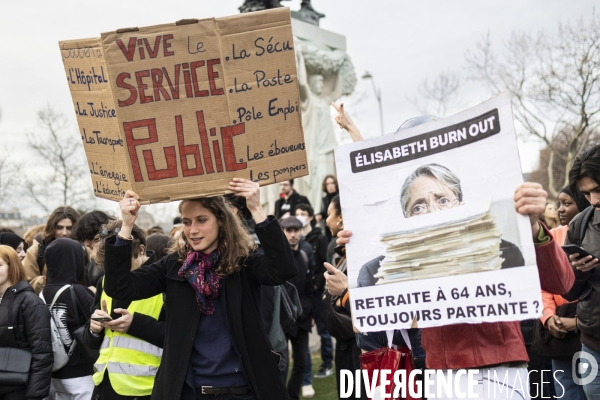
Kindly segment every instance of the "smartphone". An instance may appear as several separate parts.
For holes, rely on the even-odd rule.
[[[108,317],[91,317],[91,321],[92,320],[99,322],[105,322],[112,321],[112,318]]]
[[[569,255],[578,253],[580,255],[580,259],[585,257],[590,256],[594,257],[592,259],[597,258],[595,259],[599,258],[597,257],[583,249],[573,244],[568,244],[570,245],[566,245],[562,246],[562,249]]]

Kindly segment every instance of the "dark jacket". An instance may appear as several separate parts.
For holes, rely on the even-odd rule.
[[[600,267],[593,268],[591,271],[584,272],[572,267],[575,277],[575,281],[572,287],[563,297],[567,300],[571,301],[578,300],[577,311],[577,327],[581,334],[581,342],[594,351],[600,352]],[[600,213],[595,210],[593,218],[589,221],[581,244],[575,242],[572,232],[577,229],[578,219],[582,218],[583,212],[578,214],[569,224],[569,230],[565,244],[577,244],[592,254],[596,255],[600,254]]]
[[[196,295],[190,284],[184,278],[177,276],[182,264],[175,253],[151,265],[130,272],[131,244],[114,246],[115,238],[109,238],[106,243],[105,274],[105,290],[112,298],[130,301],[148,298],[160,293],[166,293],[167,324],[164,351],[152,395],[153,400],[196,399],[196,394],[189,386],[186,379],[190,363],[190,358],[198,324],[201,314],[196,302]],[[280,374],[262,323],[258,304],[260,285],[279,285],[293,277],[296,273],[290,246],[278,223],[270,216],[269,223],[255,227],[263,252],[253,252],[239,263],[245,267],[222,281],[227,293],[227,309],[232,333],[240,353],[248,383],[257,399],[269,400],[289,398]]]
[[[290,197],[287,200],[283,198],[278,199],[275,203],[275,212],[274,214],[277,219],[280,219],[285,213],[289,212],[291,216],[295,216],[296,205],[305,203],[311,205],[307,197],[301,195],[295,191],[294,191]],[[282,210],[281,207],[287,204],[289,204],[289,210]]]
[[[47,397],[49,392],[53,362],[50,328],[50,315],[45,305],[26,281],[22,281],[7,289],[0,304],[0,347],[9,347],[26,349],[31,351],[32,355],[29,379],[25,395],[27,399],[39,399]]]
[[[325,221],[326,220],[328,216],[327,212],[332,199],[340,193],[336,192],[332,194],[327,193],[322,199],[322,208],[321,213],[317,214],[321,216],[323,221]],[[325,225],[325,231],[324,233],[329,242],[332,238],[331,232]]]
[[[302,306],[302,314],[297,321],[297,328],[310,332],[312,327],[313,305],[313,273],[309,259],[310,256],[303,251],[305,250],[292,250],[294,258],[294,262],[298,272],[293,278],[287,281],[295,286]],[[292,336],[296,336],[297,330],[295,328],[286,332]]]
[[[307,257],[308,261],[308,269],[310,272],[310,278],[313,285],[313,289],[314,291],[315,279],[315,272],[317,269],[313,248],[309,242],[307,241],[305,237],[301,237],[300,244],[299,242],[300,248],[303,252],[304,251]]]
[[[324,219],[326,219],[328,215],[327,214],[328,208],[330,204],[332,199],[336,196],[339,195],[339,191],[334,193],[327,193],[322,199],[322,209],[320,213],[318,214]]]
[[[74,302],[70,290],[65,290],[58,298],[53,308],[52,313],[67,353],[75,342],[73,334],[76,330],[87,323],[91,314],[90,311],[93,300],[93,294],[87,287],[77,284],[79,278],[82,274],[84,266],[85,250],[79,242],[66,238],[58,238],[48,245],[45,251],[46,268],[47,270],[46,285],[42,291],[46,303],[49,307],[58,290],[65,285],[73,285],[76,298]],[[67,379],[91,375],[92,371],[91,366],[86,361],[76,345],[66,365],[59,370],[52,373],[52,378]]]
[[[97,264],[93,258],[90,258],[85,268],[84,278],[83,283],[86,286],[97,286],[98,282],[103,276],[104,272]]]
[[[314,283],[318,292],[322,292],[324,288],[325,284],[324,274],[326,270],[323,264],[327,261],[327,249],[329,242],[319,227],[314,227],[306,236],[306,240],[312,247],[315,265],[314,270]]]
[[[351,319],[351,315],[350,302],[347,300],[346,307],[336,305],[339,299],[341,303],[342,298],[338,295],[334,296],[330,294],[328,290],[325,289],[323,299],[323,310],[325,324],[328,331],[339,343],[342,349],[346,350],[351,347],[357,345]],[[347,276],[347,260],[344,254],[345,250],[344,246],[337,246],[332,261],[333,265]]]

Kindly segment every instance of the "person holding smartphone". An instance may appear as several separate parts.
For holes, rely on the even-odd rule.
[[[576,351],[573,344],[578,343],[579,350],[581,346],[579,334],[576,328],[576,316],[577,300],[568,303],[561,295],[542,290],[543,315],[538,322],[555,339],[548,341],[554,345],[550,347],[543,339],[546,335],[542,336],[539,331],[540,327],[536,326],[535,330],[536,334],[534,341],[531,346],[531,354],[538,360],[551,359],[553,379],[546,380],[550,385],[553,381],[556,394],[564,393],[564,398],[576,400],[586,400],[582,386],[576,384],[573,378],[577,368],[573,365],[572,360],[573,355]],[[559,244],[565,244],[569,229],[569,225],[572,219],[591,205],[581,194],[574,195],[568,185],[558,194],[558,217],[562,226],[551,229],[552,235]],[[570,245],[575,249],[571,252],[580,254],[583,250],[573,244],[562,247],[568,255]]]
[[[100,355],[95,364],[93,379],[95,387],[92,396],[94,400],[132,399],[143,400],[149,399],[154,385],[155,375],[161,360],[165,336],[165,320],[164,299],[160,294],[147,299],[136,301],[126,301],[111,298],[104,290],[104,279],[100,279],[97,284],[94,305],[95,310],[84,333],[84,338],[89,347],[100,350]],[[132,239],[131,250],[131,270],[135,270],[144,265],[149,265],[157,261],[155,253],[146,251],[146,234],[137,225],[133,225],[131,232]],[[102,269],[104,265],[106,240],[117,235],[122,227],[122,221],[111,221],[107,224],[101,226],[99,235],[95,236],[94,243],[97,249],[96,262]],[[139,373],[130,373],[133,371],[142,371]]]
[[[68,362],[61,368],[52,372],[52,386],[55,400],[90,400],[93,388],[91,366],[84,357],[82,350],[77,344],[75,337],[75,332],[87,323],[94,295],[86,286],[79,284],[83,275],[85,264],[85,248],[78,242],[69,238],[56,238],[45,248],[46,284],[41,293],[57,328],[66,351],[69,355]],[[69,287],[63,290],[65,286]]]
[[[577,306],[577,328],[581,333],[582,351],[585,357],[592,357],[600,365],[600,276],[599,261],[597,257],[600,253],[600,146],[596,145],[583,151],[575,160],[569,174],[569,184],[571,192],[576,195],[580,192],[591,203],[591,207],[580,213],[570,222],[566,243],[576,245],[582,248],[589,254],[584,256],[577,251],[569,256],[575,276],[575,282],[570,291],[562,296],[570,301],[579,299]],[[588,399],[600,398],[600,375],[589,382],[584,381],[583,388]]]

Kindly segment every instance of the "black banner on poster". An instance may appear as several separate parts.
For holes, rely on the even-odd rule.
[[[463,122],[410,138],[358,151],[354,151],[350,153],[352,172],[357,173],[388,166],[432,155],[480,141],[498,133],[501,129],[498,114],[498,109],[494,109],[486,113]]]

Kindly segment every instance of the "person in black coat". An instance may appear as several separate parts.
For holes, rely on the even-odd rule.
[[[309,341],[309,335],[312,325],[311,323],[313,314],[313,272],[308,255],[300,248],[300,243],[302,223],[295,217],[292,216],[283,220],[281,224],[293,253],[294,257],[294,262],[298,271],[295,277],[288,281],[295,286],[302,306],[303,311],[296,324],[292,329],[286,331],[286,336],[292,345],[293,355],[293,368],[288,384],[288,393],[291,399],[299,399],[303,377],[306,371],[307,361],[307,353]]]
[[[281,188],[280,198],[275,203],[275,207],[274,214],[277,219],[280,219],[295,215],[296,206],[299,204],[304,203],[310,204],[308,198],[300,194],[293,189],[294,180],[280,182],[280,190]]]
[[[345,246],[338,246],[333,259],[334,267],[330,265],[331,273],[323,273],[326,280],[326,287],[323,298],[324,316],[326,326],[331,335],[336,339],[335,350],[335,361],[336,383],[339,398],[341,398],[341,370],[347,370],[356,371],[361,369],[359,357],[361,351],[358,346],[351,320],[351,312],[348,304],[347,265]],[[343,228],[343,222],[342,211],[339,196],[334,196],[328,208],[328,215],[326,223],[334,238]],[[356,400],[363,400],[367,398],[363,385],[359,395],[354,390],[352,398]]]
[[[256,224],[255,230],[262,247],[263,252],[254,252],[255,244],[230,206],[221,196],[184,200],[180,205],[184,229],[182,237],[187,246],[155,263],[130,272],[131,256],[131,229],[141,205],[137,194],[129,190],[120,203],[123,225],[119,235],[106,241],[105,258],[105,291],[109,296],[126,301],[139,300],[166,292],[166,336],[163,355],[152,395],[152,400],[193,399],[215,399],[215,395],[221,395],[218,399],[288,399],[287,393],[278,368],[277,359],[272,351],[261,318],[258,302],[260,285],[279,285],[296,275],[291,249],[276,219],[265,216],[260,204],[259,184],[248,180],[236,178],[229,184],[229,190],[244,198]]]
[[[308,243],[312,246],[312,250],[314,261],[314,269],[313,287],[314,291],[313,302],[313,317],[317,327],[317,331],[321,339],[321,353],[322,363],[315,377],[320,378],[325,377],[332,373],[333,357],[333,344],[329,333],[325,325],[323,317],[323,303],[322,299],[325,283],[324,272],[326,272],[324,265],[327,261],[327,253],[329,242],[320,227],[316,226],[314,209],[308,204],[299,204],[296,209],[296,216],[303,224],[302,233]],[[303,382],[303,387],[307,385],[312,385],[312,364],[310,356],[307,363],[307,370]]]
[[[41,399],[47,397],[49,393],[53,361],[50,328],[50,315],[46,306],[34,292],[32,288],[25,280],[25,273],[19,257],[15,251],[10,246],[0,245],[0,347],[4,347],[24,349],[31,352],[31,362],[27,386],[20,387],[16,386],[9,387],[5,386],[0,387],[0,400]]]
[[[45,250],[45,258],[47,271],[46,284],[41,294],[49,308],[56,295],[63,286],[68,285],[73,286],[73,293],[70,288],[59,294],[54,305],[50,311],[61,337],[62,342],[67,352],[73,351],[66,365],[52,373],[52,385],[56,395],[69,396],[73,399],[91,398],[92,391],[94,387],[92,379],[92,367],[84,357],[75,341],[74,332],[86,324],[91,314],[90,310],[94,296],[91,290],[78,283],[85,266],[85,250],[79,242],[68,238],[58,238],[51,242]]]

